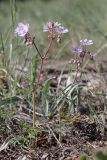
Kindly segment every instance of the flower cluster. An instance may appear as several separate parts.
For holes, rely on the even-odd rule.
[[[93,41],[92,40],[84,39],[82,40],[80,40],[80,45],[76,47],[72,48],[72,52],[79,53],[81,58],[82,57],[83,57],[87,55],[92,59],[93,59],[93,57],[91,53],[91,52],[86,50],[86,46],[94,44],[93,43]]]
[[[84,39],[82,40],[80,40],[80,45],[76,47],[72,48],[72,52],[78,53],[79,55],[80,56],[75,58],[77,59],[71,59],[69,62],[69,64],[75,64],[77,68],[77,72],[78,74],[78,70],[79,72],[81,66],[83,62],[84,57],[88,56],[91,60],[93,60],[93,56],[92,56],[91,52],[86,50],[86,46],[94,44],[93,43],[93,41],[92,40]],[[77,74],[76,77],[75,80],[77,78]]]
[[[63,33],[67,33],[68,31],[68,29],[65,29],[62,25],[61,27],[61,23],[55,22],[47,22],[43,27],[43,32],[51,32],[52,30],[58,33],[62,34]]]
[[[72,49],[73,53],[74,52],[80,53],[85,51],[84,48],[84,46],[91,45],[93,44],[93,41],[92,40],[84,39],[82,40],[80,40],[80,46],[78,46]]]
[[[54,29],[55,29],[61,25],[60,23],[56,22],[46,22],[48,23],[44,24],[43,28],[43,32],[50,32]]]
[[[57,42],[61,42],[61,35],[68,32],[68,29],[63,27],[61,24],[62,23],[54,22],[47,22],[43,27],[43,32],[49,32],[49,37],[54,38],[55,38],[56,34],[57,36]]]

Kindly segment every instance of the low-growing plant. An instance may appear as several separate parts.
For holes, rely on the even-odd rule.
[[[59,115],[60,133],[61,135],[61,110],[64,105],[66,102],[70,104],[72,107],[72,103],[74,106],[71,108],[74,108],[74,113],[75,111],[77,112],[79,104],[80,99],[79,95],[81,86],[82,86],[81,82],[82,74],[82,70],[84,62],[85,57],[87,57],[87,56],[91,59],[93,59],[93,57],[90,51],[86,50],[88,49],[85,47],[93,44],[93,41],[88,39],[80,40],[80,46],[78,47],[73,48],[72,51],[77,53],[75,54],[75,59],[71,59],[68,63],[74,65],[72,64],[76,65],[76,74],[74,80],[68,85],[67,83],[67,87],[63,90],[58,93],[56,99],[54,94],[55,103],[53,101],[54,106],[52,107],[49,107],[49,86],[51,79],[47,80],[43,83],[43,81],[41,84],[41,76],[43,71],[44,63],[48,58],[50,52],[54,42],[56,39],[58,43],[61,43],[62,41],[62,36],[63,34],[68,32],[68,29],[64,28],[60,23],[56,22],[47,22],[43,27],[43,32],[48,32],[49,44],[49,45],[42,54],[38,48],[36,43],[35,41],[35,37],[31,36],[31,34],[29,32],[29,24],[25,24],[21,23],[18,24],[15,30],[15,32],[18,36],[23,37],[24,41],[24,44],[27,46],[32,45],[36,50],[38,57],[38,59],[36,55],[34,58],[35,59],[33,64],[32,73],[32,81],[31,85],[32,91],[32,99],[33,119],[33,127],[35,127],[35,112],[37,109],[37,105],[39,106],[38,100],[39,101],[41,101],[41,106],[45,106],[42,110],[44,115],[47,117],[50,115],[52,117],[58,110]],[[40,63],[39,73],[36,72],[36,71],[38,60],[39,57]],[[79,80],[77,80],[78,75],[79,71],[81,74]],[[40,98],[39,94],[41,94],[41,97],[43,98]],[[52,108],[52,111],[48,109],[51,108]],[[45,111],[44,109],[45,107]]]
[[[37,96],[38,89],[40,88],[41,82],[41,76],[43,69],[44,61],[46,61],[48,57],[48,55],[55,39],[57,39],[57,42],[61,43],[62,35],[63,33],[67,33],[68,31],[68,29],[66,29],[62,26],[61,25],[60,23],[56,22],[48,22],[44,25],[43,30],[43,32],[47,32],[49,33],[48,35],[49,41],[49,45],[46,50],[45,50],[43,54],[40,52],[38,48],[36,43],[35,42],[35,37],[32,37],[30,33],[29,32],[29,24],[27,24],[19,23],[15,30],[15,33],[19,36],[24,38],[24,42],[26,46],[31,45],[35,47],[33,48],[35,48],[40,59],[40,69],[36,80],[36,67],[34,62],[34,65],[33,72],[32,77],[33,75],[32,92],[32,100],[33,116],[33,128],[35,125],[35,109],[36,105],[35,104]],[[42,88],[42,95],[45,91],[46,94],[46,84],[43,90]]]
[[[0,132],[3,136],[2,144],[0,148],[0,151],[6,149],[11,145],[17,146],[30,145],[30,143],[34,144],[33,147],[38,144],[38,137],[45,133],[46,137],[47,144],[51,145],[51,141],[53,137],[59,146],[63,147],[61,143],[65,131],[63,127],[63,120],[68,122],[73,123],[80,113],[81,99],[81,90],[83,93],[83,87],[86,86],[82,81],[83,77],[83,72],[87,59],[88,59],[94,62],[94,57],[89,48],[93,44],[93,40],[87,39],[80,39],[79,46],[74,47],[69,50],[73,53],[73,56],[62,69],[60,75],[58,75],[57,83],[54,90],[52,90],[51,85],[54,80],[56,80],[56,77],[52,77],[44,76],[44,70],[45,63],[50,57],[56,42],[57,42],[59,47],[63,40],[63,34],[68,33],[68,29],[63,27],[59,22],[48,21],[43,27],[43,32],[46,32],[49,43],[44,50],[37,42],[36,36],[33,36],[30,30],[30,25],[21,22],[15,27],[15,22],[14,11],[11,10],[12,18],[12,28],[11,30],[12,34],[4,40],[2,33],[0,34],[1,38],[1,42],[2,54],[1,58],[2,64],[0,64],[0,72],[3,74],[0,78],[0,96],[3,98],[0,98],[0,108],[1,106],[0,115]],[[25,101],[27,105],[26,109],[22,105],[18,111],[18,114],[24,108],[32,118],[32,122],[30,118],[30,124],[24,121],[27,120],[17,120],[14,115],[17,111],[16,104],[24,103]],[[96,111],[90,102],[90,98],[89,100],[86,99],[89,109],[90,115],[96,117],[96,120],[101,128],[103,132],[105,128],[105,119],[97,115]],[[66,80],[64,80],[64,84],[60,89],[62,74],[63,76],[63,68],[65,69],[67,65],[70,68],[68,72]],[[102,152],[98,152],[96,155],[96,159],[103,160],[107,159],[107,155]],[[17,57],[17,49],[20,58],[19,58],[22,64],[21,67]],[[7,48],[6,44],[9,38],[12,40]],[[85,160],[88,158],[82,155],[79,159],[81,160]],[[14,72],[13,65],[18,69],[18,74]],[[88,90],[87,91],[92,97],[93,95],[92,91]],[[13,57],[13,51],[16,55],[15,60]],[[14,28],[16,37],[12,35],[13,33]],[[9,48],[9,50],[9,54],[5,53]],[[74,75],[68,74],[74,71]],[[39,118],[41,118],[41,124],[39,124]],[[21,40],[24,40],[22,45]],[[23,73],[25,73],[25,77],[24,78]],[[12,136],[8,136],[9,133]],[[34,52],[32,55],[32,50]],[[23,118],[23,116],[20,118],[19,119]],[[24,80],[24,84],[22,83]]]

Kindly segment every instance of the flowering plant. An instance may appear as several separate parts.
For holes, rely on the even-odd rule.
[[[77,68],[77,70],[74,82],[73,83],[76,81],[77,75],[80,69],[81,66],[82,68],[81,64],[82,66],[84,58],[85,57],[88,55],[89,56],[91,60],[93,60],[93,56],[90,51],[87,51],[86,46],[88,45],[92,45],[93,44],[93,40],[83,39],[84,40],[80,40],[80,45],[71,49],[71,51],[76,53],[80,55],[78,56],[80,57],[76,56],[76,59],[71,59],[69,62],[69,64],[76,64]]]
[[[61,38],[62,34],[67,33],[68,31],[68,29],[65,29],[60,23],[56,22],[47,22],[43,27],[43,32],[47,32],[49,33],[48,38],[49,36],[49,47],[48,45],[46,52],[45,50],[44,54],[41,53],[38,48],[37,45],[34,40],[35,40],[35,37],[32,37],[30,33],[29,32],[29,24],[19,23],[18,24],[15,30],[15,34],[18,34],[16,35],[24,38],[24,42],[27,46],[29,45],[33,45],[35,48],[40,58],[40,68],[39,73],[37,77],[37,83],[35,84],[35,88],[33,90],[32,96],[32,100],[33,116],[33,128],[35,125],[35,106],[36,96],[36,92],[40,85],[41,74],[43,69],[44,62],[47,58],[47,56],[50,50],[55,39],[57,39],[57,42],[61,42]],[[35,75],[34,80],[36,76],[37,75]]]
[[[47,58],[51,48],[53,46],[53,42],[56,40],[59,43],[61,43],[62,39],[62,35],[66,33],[68,33],[68,29],[62,26],[61,23],[57,22],[47,22],[43,27],[43,32],[48,32],[49,44],[46,50],[42,53],[40,51],[35,42],[35,37],[32,37],[30,33],[29,32],[29,24],[20,23],[16,26],[15,33],[18,36],[22,37],[24,40],[24,44],[28,46],[28,45],[32,45],[36,50],[39,57],[40,63],[40,67],[39,72],[36,78],[36,74],[33,75],[33,87],[34,87],[32,91],[32,100],[33,118],[33,127],[35,127],[35,119],[36,103],[36,99],[38,95],[37,92],[41,85],[41,76],[43,69],[44,62],[45,62]],[[74,80],[70,86],[70,90],[73,85],[74,85],[77,80],[77,76],[79,71],[80,71],[80,67],[82,68],[83,61],[85,56],[88,54],[91,59],[93,58],[90,51],[87,51],[86,46],[92,45],[94,41],[86,39],[82,39],[81,41],[80,39],[80,45],[71,49],[71,51],[77,53],[75,54],[76,58],[75,59],[71,59],[69,62],[69,64],[75,64],[76,66],[76,74],[74,78]],[[59,120],[60,128],[61,128],[61,118],[59,115]],[[61,139],[61,130],[60,130],[59,139]],[[66,94],[69,95],[69,90],[67,90]],[[60,112],[60,108],[59,111]],[[60,115],[60,113],[58,114]]]

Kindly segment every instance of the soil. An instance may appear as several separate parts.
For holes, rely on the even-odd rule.
[[[102,66],[101,72],[97,70],[93,64],[89,64],[84,70],[83,82],[88,86],[84,87],[81,93],[81,101],[78,113],[70,114],[66,118],[62,116],[61,119],[61,139],[59,143],[59,135],[57,129],[59,125],[59,121],[57,115],[51,119],[44,119],[41,115],[37,115],[38,119],[37,126],[40,130],[37,134],[37,139],[32,138],[23,145],[18,145],[17,143],[11,144],[0,152],[0,159],[3,160],[76,160],[82,154],[87,155],[88,159],[92,159],[92,157],[96,152],[96,150],[102,149],[107,147],[107,113],[104,109],[107,101],[105,96],[106,94],[106,81],[107,77],[106,75],[105,62]],[[57,81],[58,77],[61,76],[60,84],[59,88],[63,88],[65,84],[65,81],[69,75],[73,77],[75,76],[75,72],[69,72],[70,68],[63,69],[63,73],[61,70],[63,65],[68,63],[64,62],[58,63],[60,62],[51,61],[51,66],[49,65],[50,63],[45,64],[43,74],[48,73],[44,75],[49,78],[51,77],[55,77],[50,85],[51,89],[55,92],[58,86]],[[12,120],[11,133],[25,135],[27,131],[20,127],[16,122],[21,120],[25,121],[28,125],[32,125],[32,120],[30,115],[31,113],[27,107],[26,103],[22,102],[17,105],[17,114],[15,114]],[[91,113],[90,115],[90,108],[87,101],[84,100],[88,97],[89,101],[90,100],[93,107],[97,114]],[[4,135],[0,134],[0,144],[2,145],[6,138],[9,137],[9,133],[5,133]],[[88,90],[92,91],[94,94],[89,94]],[[22,80],[20,85],[24,84]],[[99,94],[95,94],[99,90]],[[103,114],[103,119],[101,118]],[[8,87],[5,81],[6,86]],[[41,81],[42,83],[42,78]],[[100,123],[103,122],[105,123]]]

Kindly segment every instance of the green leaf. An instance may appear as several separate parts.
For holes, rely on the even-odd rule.
[[[46,80],[43,85],[42,88],[42,92],[46,95],[47,95],[49,91],[49,87],[52,80],[52,78],[51,78],[47,80]]]
[[[15,96],[6,98],[0,100],[0,106],[5,105],[12,104],[22,100],[21,98],[17,96]]]
[[[43,109],[43,113],[44,111],[45,116],[48,116],[49,110],[49,102],[48,98],[49,92],[49,87],[52,80],[53,79],[49,79],[45,81],[42,86],[42,92],[41,90],[42,96],[42,100],[41,98],[42,104],[43,107],[44,105]]]

